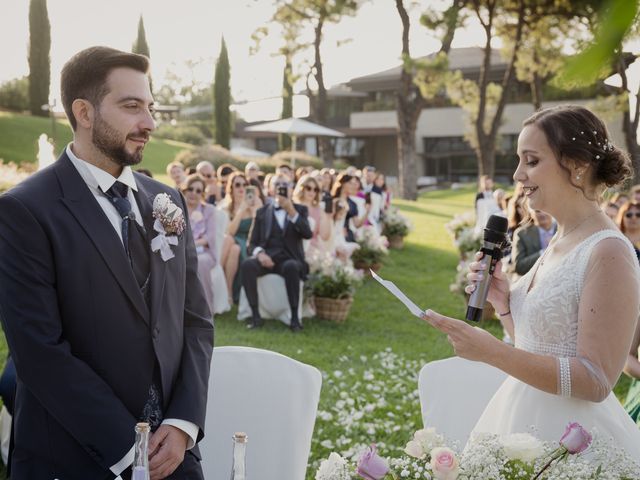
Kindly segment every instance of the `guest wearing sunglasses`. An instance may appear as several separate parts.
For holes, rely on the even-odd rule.
[[[617,224],[623,234],[630,240],[634,247],[637,256],[640,260],[640,203],[630,202],[628,201],[621,206],[618,212]]]
[[[308,211],[309,222],[313,235],[310,242],[310,248],[319,249],[324,249],[332,234],[332,213],[326,213],[326,209],[321,208],[321,190],[318,181],[309,174],[305,174],[299,180],[293,192],[293,199],[295,203],[306,206]]]
[[[202,177],[206,184],[205,192],[204,196],[207,203],[214,205],[221,199],[220,193],[220,189],[217,182],[216,172],[210,161],[200,161],[196,167],[196,172]]]
[[[238,302],[241,285],[241,279],[238,273],[238,267],[247,257],[247,244],[250,228],[257,211],[263,204],[258,193],[254,187],[251,195],[247,195],[247,188],[249,184],[244,174],[237,171],[229,175],[225,198],[224,211],[228,214],[230,221],[228,225],[221,253],[230,301]]]
[[[216,266],[215,249],[215,211],[213,206],[208,204],[204,200],[205,180],[196,173],[188,176],[182,186],[181,190],[185,198],[192,232],[198,257],[198,276],[205,292],[207,302],[211,311],[213,311],[213,286],[211,282],[211,270]]]

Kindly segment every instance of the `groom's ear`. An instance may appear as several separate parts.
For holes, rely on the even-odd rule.
[[[80,126],[85,129],[89,129],[92,127],[94,118],[94,108],[92,104],[88,101],[84,99],[75,99],[72,105],[72,112],[76,120],[78,126]]]

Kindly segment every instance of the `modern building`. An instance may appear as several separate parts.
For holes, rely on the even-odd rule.
[[[336,157],[345,159],[357,166],[372,165],[392,176],[397,176],[397,132],[396,93],[400,87],[401,65],[394,68],[356,78],[328,90],[328,112],[326,126],[339,130],[346,134],[346,138],[334,140]],[[427,104],[418,120],[415,139],[416,145],[418,176],[436,177],[440,181],[474,181],[477,177],[477,162],[475,153],[465,136],[471,127],[466,114],[460,107],[453,105],[443,92]],[[516,165],[516,144],[523,120],[533,113],[530,85],[513,79],[499,131],[500,136],[496,156],[496,176],[498,180],[509,180]],[[591,88],[565,91],[546,84],[543,89],[544,107],[565,103],[594,105],[597,97],[607,95],[609,87],[602,83]],[[483,57],[483,49],[479,47],[451,49],[449,56],[449,68],[453,71],[459,70],[465,78],[478,81]],[[491,60],[490,81],[500,83],[508,66],[498,51],[493,51]],[[606,118],[614,143],[624,145],[620,112],[611,112]],[[254,136],[255,147],[268,152],[276,145],[274,137],[263,134]],[[306,143],[298,146],[316,154],[314,139],[307,139]],[[238,131],[239,136],[247,138],[248,134]]]

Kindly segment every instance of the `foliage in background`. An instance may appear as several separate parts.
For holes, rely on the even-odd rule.
[[[230,78],[230,67],[226,44],[222,37],[220,54],[216,63],[213,89],[215,129],[215,143],[229,149],[231,136],[231,116],[230,107],[231,101]]]
[[[50,49],[51,45],[50,24],[48,16],[47,5],[46,0],[31,0],[29,8],[29,51],[28,55],[29,71],[29,96],[30,110],[32,115],[41,116],[49,116],[48,111],[43,111],[41,107],[49,104],[50,64]]]
[[[143,55],[150,58],[150,50],[146,38],[146,36],[142,14],[141,13],[138,24],[137,37],[132,47],[132,52],[134,53]],[[151,77],[149,72],[149,78],[150,88],[153,93],[153,87]]]
[[[185,122],[181,122],[176,125],[172,125],[169,123],[163,123],[159,125],[153,133],[154,137],[174,140],[195,145],[203,145],[206,141],[205,135],[203,134],[202,129],[197,126]]]
[[[12,111],[21,112],[25,111],[29,109],[29,80],[27,76],[12,79],[0,84],[0,108],[8,109]]]

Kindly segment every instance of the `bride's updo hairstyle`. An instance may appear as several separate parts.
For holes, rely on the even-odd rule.
[[[584,191],[582,187],[573,183],[569,161],[572,160],[591,167],[593,181],[598,188],[604,186],[611,187],[621,183],[632,175],[633,171],[629,156],[611,143],[609,134],[604,123],[590,111],[584,107],[573,105],[563,105],[540,110],[524,121],[523,126],[534,125],[541,129],[545,135],[548,143],[559,164],[569,175],[569,181],[576,187]]]

